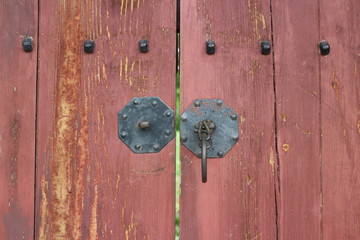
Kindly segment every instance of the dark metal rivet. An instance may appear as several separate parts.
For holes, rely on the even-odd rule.
[[[261,54],[264,55],[269,55],[271,51],[271,46],[270,42],[266,41],[262,41],[260,45],[261,45]]]
[[[183,136],[181,136],[181,142],[186,142],[187,141],[187,137]]]
[[[141,149],[141,145],[137,144],[136,143],[135,148],[136,150],[140,150]]]
[[[122,132],[124,133],[121,133],[121,138],[126,138],[127,137],[127,133],[126,132]]]
[[[154,144],[153,147],[154,150],[157,151],[161,148],[160,147],[158,144]]]
[[[154,107],[156,107],[158,103],[156,102],[158,101],[153,100],[155,101],[152,101],[151,105]]]
[[[330,47],[329,43],[325,41],[321,41],[319,44],[319,47],[321,55],[328,55],[330,52]]]
[[[182,122],[186,122],[187,120],[187,118],[183,116],[181,118]]]
[[[169,111],[164,114],[168,117],[171,117],[172,113]]]
[[[144,39],[143,39],[139,41],[139,48],[140,52],[145,53],[147,53],[149,51],[148,46],[148,40]]]
[[[194,104],[195,107],[200,107],[201,104],[200,101],[195,101]]]
[[[166,136],[170,136],[172,132],[171,130],[167,129],[165,132],[165,134]]]
[[[229,117],[233,120],[236,120],[237,119],[237,115],[235,114],[233,114]]]
[[[217,153],[218,158],[219,157],[223,157],[224,155],[224,153],[220,151]]]
[[[223,102],[222,100],[218,100],[217,103],[218,106],[220,106],[224,103]]]
[[[122,117],[123,120],[126,120],[128,116],[125,114],[123,114]]]
[[[26,52],[32,52],[33,50],[33,40],[30,38],[24,38],[22,43],[23,49]]]
[[[138,105],[139,103],[139,101],[138,100],[134,100],[133,103],[134,105]]]
[[[144,130],[149,129],[151,127],[151,123],[147,121],[142,121],[144,122],[139,122],[138,125],[138,127]]]
[[[206,43],[206,51],[208,55],[212,55],[216,52],[215,51],[216,46],[214,41],[210,40],[209,39]]]
[[[86,40],[84,43],[84,49],[85,53],[93,53],[94,51],[95,45],[94,40]]]
[[[238,140],[239,138],[239,136],[235,135],[237,136],[233,136],[232,139],[234,140]]]

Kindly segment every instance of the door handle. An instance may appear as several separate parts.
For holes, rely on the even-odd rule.
[[[211,136],[212,133],[216,128],[215,124],[209,119],[205,120],[203,120],[197,123],[194,127],[195,127],[195,131],[194,132],[198,134],[199,142],[201,149],[201,166],[202,178],[202,182],[205,183],[207,182],[207,155],[208,147],[209,149],[212,145]]]
[[[180,130],[181,134],[181,142],[193,153],[199,158],[201,159],[201,174],[203,183],[207,183],[207,172],[208,158],[223,158],[230,149],[235,145],[238,140],[238,120],[236,112],[219,99],[200,99],[194,101],[181,116]]]

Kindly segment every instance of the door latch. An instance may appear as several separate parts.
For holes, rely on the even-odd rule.
[[[219,99],[200,99],[194,101],[181,116],[181,142],[193,153],[199,158],[201,158],[201,162],[202,182],[207,182],[207,158],[223,158],[231,148],[235,145],[239,138],[238,131],[238,117],[236,112]]]
[[[173,139],[175,134],[174,127],[174,113],[159,97],[138,97],[132,99],[118,114],[118,137],[135,153],[155,153],[159,152]]]

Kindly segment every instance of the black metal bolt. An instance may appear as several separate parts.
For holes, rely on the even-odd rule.
[[[181,118],[182,122],[186,122],[187,120],[187,118],[183,116]]]
[[[224,155],[225,154],[221,151],[220,150],[217,154],[218,157],[223,157]]]
[[[206,51],[208,55],[212,55],[216,52],[215,51],[216,46],[214,41],[210,40],[209,39],[206,43]]]
[[[229,117],[233,120],[236,120],[237,119],[237,115],[235,114],[233,114]]]
[[[172,113],[169,111],[168,111],[164,114],[168,117],[171,117]]]
[[[224,103],[223,102],[222,100],[218,100],[217,103],[218,106],[220,106]]]
[[[136,144],[135,147],[136,150],[140,150],[141,149],[141,145],[140,144]]]
[[[121,133],[121,138],[126,138],[127,137],[127,133],[126,132],[122,132],[124,133]]]
[[[195,107],[200,107],[201,104],[200,101],[195,101],[194,104]]]
[[[240,138],[238,137],[240,136],[236,135],[231,138],[236,141]]]
[[[156,102],[158,101],[153,100],[155,101],[152,101],[151,105],[154,107],[156,107],[158,103]]]
[[[167,129],[166,131],[165,129],[165,134],[166,136],[170,136],[172,132],[171,130]]]
[[[133,104],[136,105],[140,104],[139,103],[139,101],[135,99],[134,101],[133,99]]]
[[[153,146],[153,150],[156,151],[158,151],[160,148],[159,144],[154,144]]]
[[[330,47],[329,43],[325,41],[321,41],[319,44],[319,47],[321,55],[328,55],[330,52]]]
[[[22,43],[23,49],[26,52],[32,52],[33,50],[33,42],[32,38],[24,38]]]
[[[187,141],[187,137],[183,136],[181,136],[181,142],[186,142]]]
[[[88,53],[89,54],[94,52],[95,45],[94,40],[85,40],[84,45],[84,49],[85,53]]]
[[[261,47],[261,54],[264,55],[269,55],[271,51],[271,46],[270,42],[266,41],[262,41],[260,45]]]
[[[139,48],[140,52],[145,53],[147,53],[149,51],[148,47],[149,43],[148,45],[148,40],[144,39],[143,39],[139,41]]]
[[[123,114],[122,117],[123,120],[126,120],[128,116],[126,115],[128,114]]]

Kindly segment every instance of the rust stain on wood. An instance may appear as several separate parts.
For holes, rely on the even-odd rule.
[[[82,112],[81,126],[79,131],[78,115],[79,109],[78,103],[80,94],[79,90],[81,81],[82,61],[79,46],[83,40],[84,32],[82,28],[81,14],[82,14],[81,2],[68,1],[59,3],[58,24],[64,26],[61,33],[60,52],[58,55],[58,62],[57,79],[55,97],[56,104],[55,109],[54,129],[56,129],[53,141],[53,158],[51,162],[51,200],[48,204],[50,209],[50,229],[52,238],[57,239],[79,239],[81,236],[81,217],[83,196],[84,173],[83,173],[88,152],[85,145],[87,145],[86,134],[86,112]],[[73,165],[76,158],[78,167],[73,174]],[[41,212],[45,211],[47,204],[41,206]],[[46,224],[41,221],[40,225]],[[75,186],[72,185],[75,179]],[[74,193],[75,197],[71,197]]]

